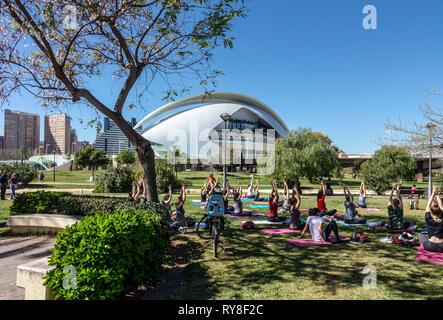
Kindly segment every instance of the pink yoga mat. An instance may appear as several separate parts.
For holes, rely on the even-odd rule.
[[[361,209],[371,211],[381,211],[381,209],[375,208],[358,208]]]
[[[283,228],[279,229],[264,229],[260,230],[262,231],[269,234],[277,234],[294,233],[300,233],[303,231],[301,230],[294,230],[287,228]]]
[[[309,212],[309,209],[299,209],[300,212]]]
[[[416,259],[414,260],[418,261],[436,264],[441,265],[443,265],[443,253],[435,252],[430,252],[424,249],[422,245],[421,245],[418,250],[417,252]]]
[[[259,205],[267,205],[270,203],[266,202],[254,202],[254,204]]]
[[[287,240],[287,242],[298,247],[305,247],[319,245],[330,245],[334,243],[329,242],[323,242],[315,241],[310,238],[302,238],[304,239]],[[348,237],[340,237],[340,240],[343,241],[350,241],[350,238]],[[335,240],[334,236],[330,236],[330,240],[333,241]]]

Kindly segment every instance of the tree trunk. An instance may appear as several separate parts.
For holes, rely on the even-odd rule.
[[[144,192],[148,201],[159,202],[158,198],[158,194],[156,182],[155,161],[155,154],[153,150],[149,141],[143,138],[144,139],[137,142],[136,146],[136,150],[138,154],[140,163],[144,171],[145,183],[146,189]]]

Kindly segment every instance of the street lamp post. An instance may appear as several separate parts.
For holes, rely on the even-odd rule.
[[[428,184],[428,196],[430,199],[432,192],[432,144],[433,134],[433,130],[436,126],[436,125],[432,123],[428,123],[426,127],[429,129],[429,165]]]
[[[231,119],[231,115],[227,113],[224,113],[220,115],[221,118],[224,122],[224,147],[223,174],[223,189],[227,188],[226,187],[226,173],[227,169],[226,160],[226,140],[227,122]]]
[[[56,165],[55,158],[56,153],[54,150],[54,156],[53,171],[53,182],[55,182],[55,169]]]

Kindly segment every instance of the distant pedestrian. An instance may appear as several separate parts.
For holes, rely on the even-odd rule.
[[[0,177],[0,200],[6,200],[5,197],[7,187],[9,178],[8,180],[7,172],[5,170],[2,175]]]
[[[15,200],[15,192],[17,188],[18,184],[17,176],[14,172],[14,175],[13,173],[10,180],[9,178],[8,184],[9,182],[11,192],[11,196],[10,198],[11,200]]]
[[[45,176],[44,175],[42,171],[39,176],[39,181],[43,181]]]

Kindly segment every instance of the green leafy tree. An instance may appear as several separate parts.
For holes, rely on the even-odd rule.
[[[403,147],[390,145],[388,146],[383,146],[380,150],[376,151],[373,158],[364,162],[361,166],[361,172],[362,176],[365,180],[366,184],[369,189],[374,190],[377,194],[381,194],[392,187],[393,183],[401,179],[410,179],[413,177],[415,165],[415,161],[410,154],[409,149]]]
[[[123,165],[130,165],[135,163],[135,161],[136,161],[134,152],[133,152],[129,150],[125,150],[121,152],[120,152],[115,159],[118,164]]]
[[[88,167],[92,169],[92,175],[94,178],[94,170],[100,167],[105,168],[110,164],[110,160],[107,155],[105,151],[99,149],[95,149],[92,147],[86,147],[82,149],[75,152],[74,157],[74,163],[79,166],[83,168],[88,168]]]
[[[165,159],[156,159],[156,163],[157,185],[160,192],[163,192],[168,190],[168,186],[171,185],[174,187],[178,187],[180,183],[177,179],[174,174],[173,166]]]
[[[332,145],[332,140],[327,136],[319,132],[313,132],[309,129],[305,128],[300,128],[294,131],[291,131],[287,137],[280,138],[276,140],[275,149],[275,170],[274,174],[277,179],[287,179],[297,181],[301,178],[306,177],[312,182],[316,177],[329,175],[340,166],[338,160],[338,149]]]
[[[130,111],[134,104],[127,102],[128,96],[135,96],[141,105],[144,94],[152,91],[151,85],[161,86],[156,80],[164,82],[165,99],[170,100],[182,93],[189,92],[189,79],[198,81],[206,92],[210,92],[221,72],[211,66],[211,56],[218,47],[232,48],[234,39],[230,34],[233,27],[232,23],[234,19],[245,16],[244,0],[129,0],[90,1],[64,0],[57,1],[37,0],[30,1],[16,0],[0,0],[0,101],[8,102],[11,95],[23,90],[41,99],[41,105],[55,107],[74,103],[76,108],[90,107],[112,119],[135,147],[146,178],[147,199],[158,203],[155,170],[155,156],[151,142],[138,133],[123,117],[124,111]],[[94,82],[102,80],[103,70],[117,80],[121,88],[114,102],[109,104],[109,97],[101,98],[95,90]],[[184,84],[181,88],[176,88],[177,83]],[[135,94],[133,88],[140,88]]]

